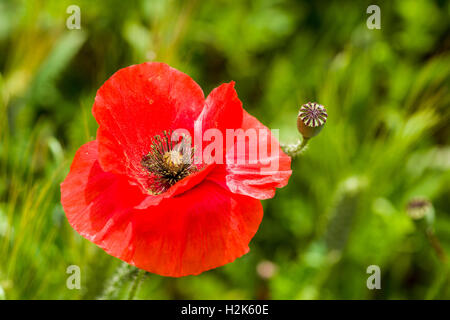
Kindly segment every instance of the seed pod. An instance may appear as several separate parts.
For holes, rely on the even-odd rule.
[[[302,135],[304,139],[309,139],[317,135],[322,129],[326,122],[328,116],[326,110],[323,105],[313,102],[309,102],[301,106],[297,119],[297,127],[299,131]]]

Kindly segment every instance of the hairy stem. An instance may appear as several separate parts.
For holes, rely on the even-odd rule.
[[[140,285],[143,279],[145,274],[145,270],[140,269],[135,277],[133,282],[129,293],[128,300],[133,300]]]
[[[106,284],[102,293],[98,299],[103,300],[114,298],[116,296],[117,292],[122,286],[124,282],[128,279],[133,270],[132,270],[131,266],[124,262],[115,270],[115,271],[111,277],[107,280]]]
[[[284,152],[288,155],[292,157],[295,157],[300,155],[305,149],[309,140],[308,138],[303,138],[303,139],[294,144],[281,144],[281,147]]]

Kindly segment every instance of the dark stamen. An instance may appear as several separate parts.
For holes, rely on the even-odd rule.
[[[150,175],[149,187],[152,194],[159,194],[165,192],[173,185],[197,170],[197,167],[193,165],[194,153],[194,149],[191,145],[191,140],[183,136],[181,142],[176,144],[172,141],[170,132],[164,131],[162,135],[158,135],[153,138],[150,152],[141,159],[141,164]]]

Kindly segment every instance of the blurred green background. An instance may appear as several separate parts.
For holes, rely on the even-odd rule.
[[[0,0],[0,299],[93,299],[101,295],[105,282],[121,263],[78,235],[68,224],[60,203],[59,185],[66,175],[75,151],[85,142],[95,139],[97,125],[91,113],[96,90],[117,70],[126,66],[147,61],[162,61],[190,75],[207,93],[223,82],[236,81],[236,88],[245,108],[269,127],[280,129],[280,140],[287,144],[299,139],[295,124],[299,105],[316,100],[327,107],[329,119],[322,133],[312,140],[307,151],[292,162],[293,174],[287,187],[278,191],[274,199],[263,201],[265,216],[258,232],[250,245],[250,253],[231,264],[199,275],[176,279],[148,275],[137,293],[137,299],[423,299],[450,298],[449,266],[444,256],[450,254],[450,156],[449,138],[450,70],[450,2],[445,0],[341,1],[248,0],[244,1],[74,1],[26,1]],[[405,208],[416,196],[428,199],[434,208],[435,218],[428,227],[423,220],[412,221]],[[81,8],[81,30],[70,30],[66,28],[67,6],[75,4]],[[381,9],[381,30],[368,30],[366,7],[377,3]],[[68,290],[66,268],[73,264],[81,266],[81,290]],[[369,290],[366,285],[368,265],[378,265],[381,269],[381,290]],[[117,298],[125,298],[131,282],[125,281]]]

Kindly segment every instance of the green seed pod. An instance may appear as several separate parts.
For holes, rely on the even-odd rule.
[[[326,122],[328,116],[326,110],[323,105],[316,103],[309,102],[301,106],[297,119],[297,127],[299,131],[302,135],[304,139],[309,139],[317,135],[322,129]]]

